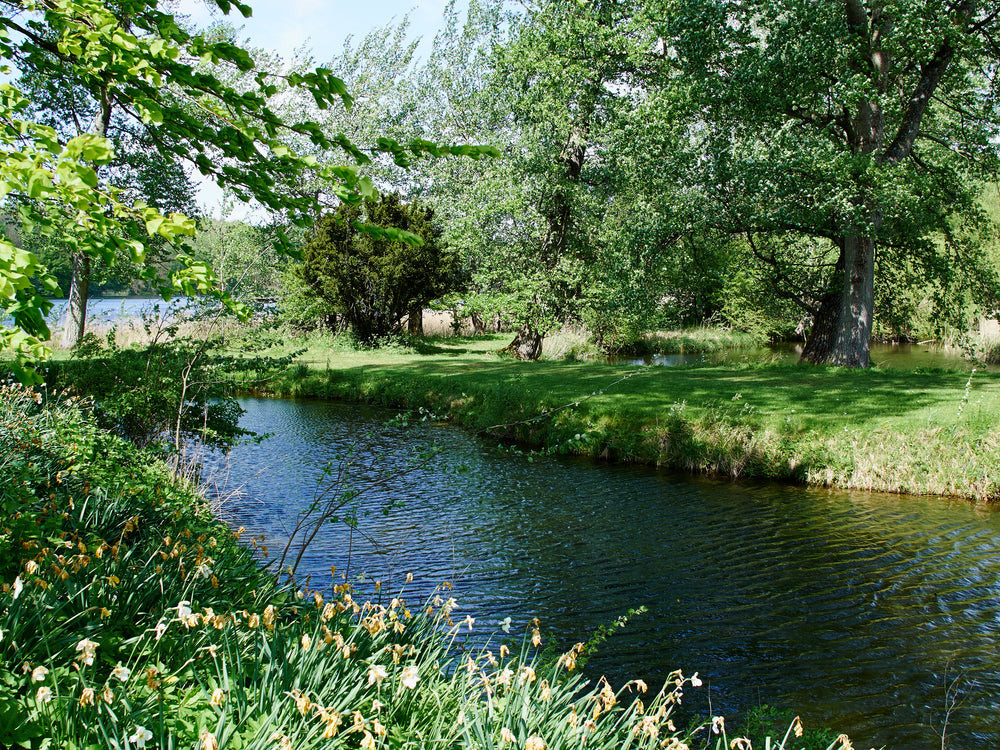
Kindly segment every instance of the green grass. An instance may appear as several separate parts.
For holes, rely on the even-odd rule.
[[[1000,376],[982,371],[972,374],[946,371],[872,370],[859,371],[785,363],[649,368],[560,361],[520,362],[495,355],[508,336],[424,340],[416,347],[369,351],[352,350],[336,339],[312,339],[297,366],[267,384],[266,392],[276,395],[362,400],[407,408],[425,407],[457,423],[544,449],[728,475],[763,477],[856,489],[955,496],[987,502],[1000,496]]]

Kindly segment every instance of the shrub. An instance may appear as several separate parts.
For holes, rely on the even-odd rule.
[[[336,213],[325,216],[318,222],[304,252],[300,275],[310,292],[324,300],[347,319],[356,341],[367,346],[374,346],[399,331],[402,319],[412,311],[420,310],[430,302],[460,287],[458,255],[445,249],[440,240],[441,230],[433,224],[434,210],[400,202],[399,195],[387,195],[376,201],[367,201],[361,206],[342,205]],[[404,230],[419,238],[421,245],[406,241],[398,230]],[[362,223],[371,225],[367,231],[359,228]]]

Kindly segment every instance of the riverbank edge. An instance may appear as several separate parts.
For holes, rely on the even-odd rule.
[[[986,504],[1000,502],[1000,433],[985,437],[957,428],[930,427],[905,434],[884,428],[861,434],[829,435],[813,431],[780,431],[762,425],[749,414],[721,406],[692,417],[683,403],[675,403],[653,421],[639,421],[623,410],[589,411],[586,402],[594,393],[564,404],[551,404],[523,389],[514,393],[508,383],[480,389],[466,380],[456,387],[446,373],[393,372],[390,366],[363,368],[359,371],[321,370],[300,364],[264,384],[241,390],[246,395],[360,402],[422,413],[422,417],[444,421],[504,442],[547,453],[579,456],[619,463],[631,463],[731,479],[761,479],[815,487],[896,494],[942,496]]]
[[[542,649],[537,619],[498,661],[489,651],[464,651],[460,670],[453,646],[460,630],[472,629],[474,618],[452,622],[456,601],[436,596],[412,613],[395,597],[389,605],[353,600],[353,584],[335,585],[333,600],[280,583],[211,509],[194,484],[175,477],[155,455],[99,428],[75,400],[50,403],[37,391],[8,386],[0,394],[0,442],[8,456],[0,465],[0,506],[6,526],[0,528],[0,643],[0,700],[8,742],[27,747],[52,739],[52,747],[198,746],[204,748],[265,746],[309,748],[331,747],[333,736],[363,735],[361,747],[404,745],[412,736],[446,746],[475,743],[521,747],[569,744],[576,734],[564,717],[570,713],[603,718],[589,728],[588,744],[598,750],[628,746],[659,748],[662,736],[686,748],[697,727],[677,731],[668,721],[682,689],[702,683],[674,671],[645,707],[630,698],[646,684],[632,680],[615,691],[605,681],[587,683],[576,669],[596,643],[578,644],[560,658]],[[488,696],[499,691],[511,709],[497,711]]]

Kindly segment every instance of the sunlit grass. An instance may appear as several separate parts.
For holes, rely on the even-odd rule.
[[[852,370],[784,363],[639,368],[595,362],[556,361],[520,362],[494,354],[508,337],[494,335],[485,337],[429,340],[420,347],[357,351],[338,342],[307,340],[301,366],[268,385],[272,393],[362,400],[402,407],[425,407],[475,429],[497,427],[490,432],[551,450],[670,466],[734,476],[760,476],[860,489],[994,499],[1000,484],[1000,375],[984,371],[911,370]]]

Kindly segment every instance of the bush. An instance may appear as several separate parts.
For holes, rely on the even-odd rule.
[[[144,322],[147,343],[124,348],[116,345],[114,328],[103,342],[92,334],[86,335],[74,349],[72,359],[51,364],[45,380],[51,389],[67,389],[93,400],[93,413],[99,426],[144,448],[156,445],[173,451],[176,457],[194,443],[208,448],[227,450],[242,439],[253,435],[238,425],[242,411],[232,395],[239,378],[242,384],[286,366],[296,354],[278,358],[221,354],[227,343],[225,336],[210,336],[197,340],[179,335],[179,321],[168,324],[147,317]],[[258,348],[249,340],[250,350]]]
[[[441,230],[433,224],[434,211],[414,204],[402,204],[398,195],[387,195],[376,201],[367,201],[361,206],[342,205],[336,213],[325,216],[318,222],[304,250],[300,275],[309,293],[319,297],[346,319],[356,340],[366,346],[374,346],[398,332],[405,316],[460,286],[458,255],[445,249],[440,240]],[[400,229],[418,237],[422,244],[414,244],[401,237]]]

